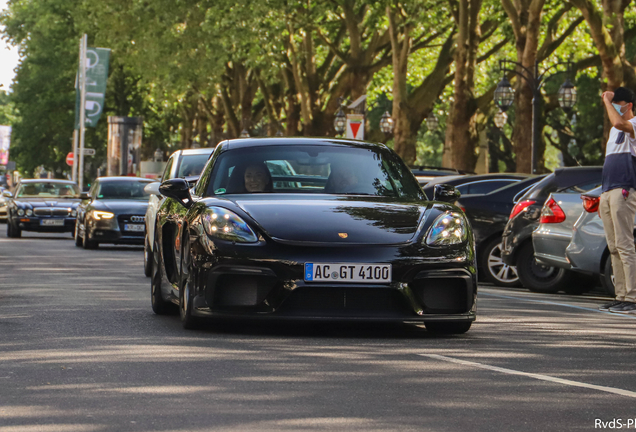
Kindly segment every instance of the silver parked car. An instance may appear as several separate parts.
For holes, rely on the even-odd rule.
[[[613,273],[602,220],[598,214],[598,209],[601,192],[600,187],[582,195],[584,211],[574,225],[572,239],[566,250],[566,257],[573,270],[589,274],[599,275],[603,287],[609,295],[614,296]],[[636,219],[634,224],[636,230]]]
[[[572,232],[574,224],[584,210],[582,204],[582,199],[578,194],[564,193],[552,193],[544,205],[541,214],[539,227],[533,232],[532,237],[536,261],[541,264],[563,268],[570,269],[570,264],[566,258],[565,251],[572,238]]]
[[[215,148],[199,148],[197,149],[190,149],[178,150],[171,155],[167,163],[160,181],[151,183],[144,189],[150,196],[145,218],[146,228],[146,236],[144,244],[144,274],[149,277],[152,273],[152,259],[155,229],[156,213],[164,198],[159,192],[159,185],[164,181],[176,178],[184,178],[193,184],[195,183]]]
[[[540,225],[532,234],[535,259],[537,263],[547,267],[560,268],[571,270],[571,265],[566,256],[566,250],[572,239],[574,225],[584,211],[581,195],[569,193],[552,193],[544,204],[540,218]],[[571,283],[564,286],[564,291],[571,294],[579,294],[589,290],[594,283]]]

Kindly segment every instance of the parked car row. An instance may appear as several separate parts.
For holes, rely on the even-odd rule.
[[[504,263],[515,266],[521,283],[525,287],[538,292],[556,292],[562,290],[575,294],[590,290],[595,285],[591,282],[573,283],[572,279],[575,275],[563,267],[555,265],[559,262],[544,256],[548,248],[561,256],[567,246],[572,225],[583,211],[580,195],[585,192],[598,187],[602,180],[602,167],[572,167],[558,169],[540,181],[518,200],[503,233],[503,247],[502,256]],[[535,253],[534,237],[539,238],[546,236],[547,231],[551,232],[545,246],[540,246],[538,258]],[[571,206],[564,204],[570,202],[576,202],[577,198],[580,204]],[[560,229],[551,227],[562,224]],[[567,209],[567,213],[562,209],[561,204]]]

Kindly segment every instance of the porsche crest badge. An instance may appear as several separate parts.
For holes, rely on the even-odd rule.
[[[348,237],[348,234],[346,233],[338,233],[339,237],[344,239]]]

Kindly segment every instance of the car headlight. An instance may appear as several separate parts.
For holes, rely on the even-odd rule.
[[[18,216],[23,216],[25,215],[25,211],[22,209],[18,209],[17,212]]]
[[[468,235],[466,223],[464,216],[457,212],[446,212],[437,217],[426,237],[426,244],[432,246],[445,246],[449,245],[460,244],[466,241]]]
[[[27,216],[31,216],[33,215],[33,211],[31,209],[27,209],[25,213],[26,213]]]
[[[239,216],[232,212],[223,208],[211,207],[201,216],[204,228],[209,236],[225,240],[240,243],[253,243],[259,240],[251,228]]]
[[[77,211],[73,209],[74,210],[71,210],[70,214],[72,217],[76,217],[77,215]]]
[[[103,211],[97,211],[95,210],[91,212],[92,216],[95,220],[107,219],[111,219],[114,217],[114,213]]]

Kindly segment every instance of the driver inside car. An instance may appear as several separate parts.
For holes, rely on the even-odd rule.
[[[355,192],[359,182],[358,177],[352,168],[341,165],[332,166],[332,170],[325,187],[325,192],[330,193],[350,193]]]
[[[245,170],[244,179],[246,191],[250,193],[267,192],[271,192],[273,188],[271,174],[265,164],[251,164]]]

